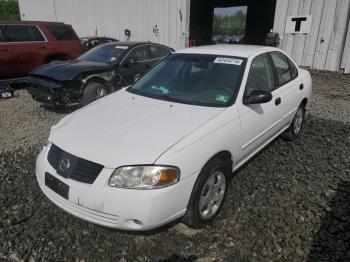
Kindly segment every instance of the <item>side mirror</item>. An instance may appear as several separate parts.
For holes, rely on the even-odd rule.
[[[129,59],[125,60],[124,65],[125,68],[127,68],[131,65],[135,64],[137,62],[135,58],[131,57]]]
[[[243,99],[243,104],[247,105],[254,104],[259,104],[266,103],[272,100],[272,96],[271,92],[260,90],[255,90],[257,91],[252,91],[251,94]]]

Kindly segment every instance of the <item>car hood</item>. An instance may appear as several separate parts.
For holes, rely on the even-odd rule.
[[[74,155],[103,165],[109,168],[115,168],[123,165],[152,164],[165,152],[179,141],[223,111],[225,108],[203,107],[176,103],[144,97],[121,90],[97,101],[63,118],[57,125],[52,127],[49,142],[53,143],[64,150]]]
[[[99,71],[112,70],[114,66],[108,63],[98,62],[79,60],[74,60],[72,61],[54,61],[50,63],[41,66],[31,72],[31,75],[38,75],[47,77],[61,81],[70,80],[74,79],[76,77],[80,74],[85,72],[94,71],[101,72]]]

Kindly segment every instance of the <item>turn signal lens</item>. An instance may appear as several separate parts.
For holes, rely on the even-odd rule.
[[[165,169],[160,171],[160,177],[158,183],[155,185],[159,186],[163,186],[169,184],[173,184],[177,182],[178,178],[177,171],[174,169]]]

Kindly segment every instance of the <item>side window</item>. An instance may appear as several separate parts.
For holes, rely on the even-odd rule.
[[[291,69],[292,75],[292,79],[295,79],[298,75],[298,71],[296,67],[293,62],[288,59],[289,64]]]
[[[92,48],[99,45],[100,43],[98,39],[94,39],[89,42],[89,47]]]
[[[295,78],[296,78],[297,74],[297,70],[293,64],[292,63],[284,54],[277,52],[271,52],[271,56],[272,60],[277,72],[278,82],[278,86],[281,86],[289,82]]]
[[[35,41],[45,41],[45,40],[42,34],[36,26],[30,26],[30,29],[32,33],[33,39]]]
[[[247,81],[244,95],[249,96],[253,91],[257,91],[262,90],[271,92],[274,88],[273,75],[270,63],[267,55],[263,54],[258,56],[252,61]]]
[[[4,42],[4,38],[2,32],[2,28],[0,25],[0,42]]]
[[[141,46],[134,48],[131,52],[128,57],[131,58],[135,59],[136,62],[143,62],[143,61],[151,59],[150,50],[149,51],[149,46]]]
[[[111,39],[110,39],[103,38],[99,40],[100,42],[100,44],[109,43],[114,41]]]
[[[39,30],[35,26],[23,25],[5,25],[2,27],[2,31],[3,37],[5,42],[23,42],[40,41],[44,41],[44,38]]]
[[[71,27],[66,25],[47,25],[47,27],[51,34],[59,41],[79,40]]]
[[[150,47],[152,58],[162,58],[168,56],[170,54],[170,50],[166,48],[159,46],[150,46]]]

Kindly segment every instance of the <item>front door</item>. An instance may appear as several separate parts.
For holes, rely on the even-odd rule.
[[[248,105],[244,105],[242,101],[237,101],[238,109],[240,114],[241,124],[241,140],[240,138],[241,155],[240,159],[243,160],[253,154],[276,134],[280,130],[281,115],[279,112],[280,98],[274,90],[274,86],[275,86],[273,73],[269,58],[267,54],[263,54],[254,58],[251,65],[246,85],[244,92],[244,96],[248,96],[253,92],[251,91],[262,90],[267,91],[272,93],[273,99],[267,103]]]
[[[150,50],[148,45],[141,45],[143,46],[138,46],[136,47],[132,50],[130,52],[125,58],[120,69],[120,72],[124,79],[129,85],[133,83],[134,81],[134,77],[137,75],[141,75],[151,66],[150,62],[151,58],[151,55]]]
[[[47,47],[46,40],[36,26],[32,25],[2,25],[2,31],[5,41],[8,42],[8,49],[11,53],[12,57],[12,62],[14,65],[13,77],[22,77],[27,76],[29,72],[44,62]]]
[[[11,56],[11,52],[9,47],[7,43],[5,42],[2,31],[2,26],[0,26],[0,79],[11,78],[13,75],[13,61]]]

